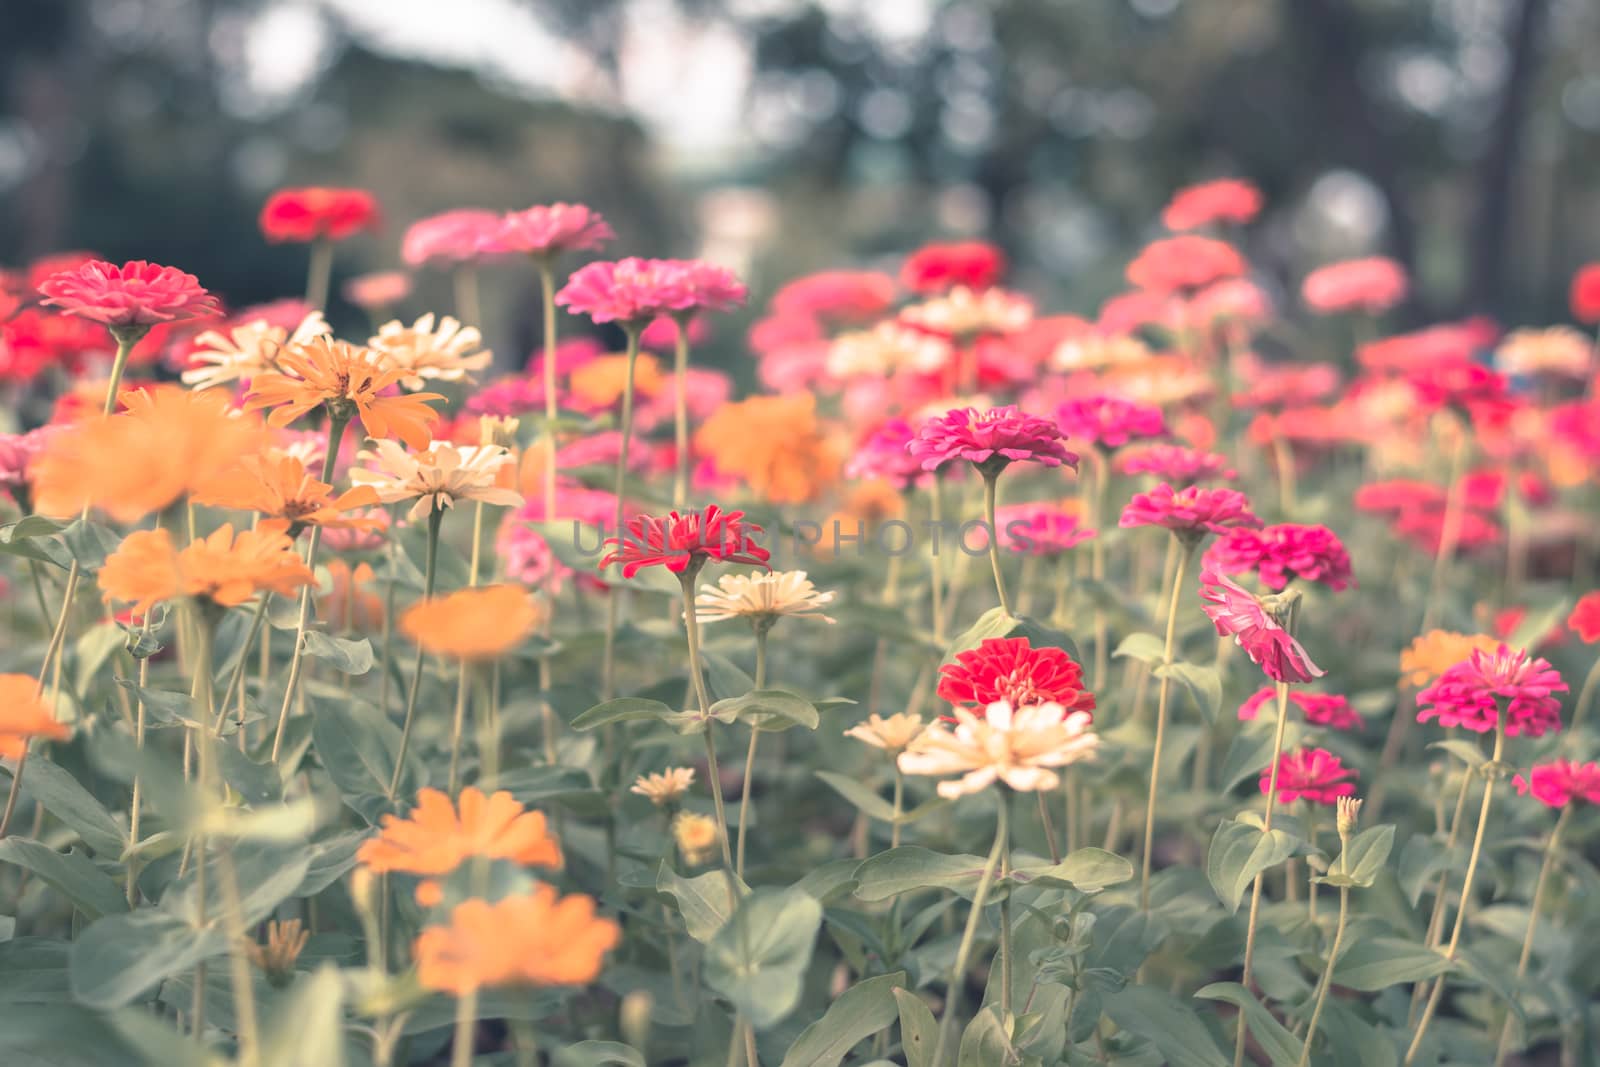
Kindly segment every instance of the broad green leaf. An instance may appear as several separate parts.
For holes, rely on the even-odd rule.
[[[612,700],[590,708],[572,720],[571,727],[578,731],[588,730],[612,723],[668,718],[677,714],[673,709],[661,701],[632,697],[626,697]]]
[[[1382,825],[1364,830],[1351,840],[1332,864],[1321,881],[1336,886],[1370,887],[1384,867],[1392,849],[1395,830],[1394,825]]]
[[[123,889],[80,852],[60,853],[39,842],[22,838],[11,837],[0,842],[0,862],[9,863],[30,871],[66,897],[91,920],[107,915],[127,912],[127,902]]]
[[[400,729],[375,709],[363,703],[316,699],[313,703],[313,744],[319,760],[345,799],[387,795],[400,745]],[[399,797],[413,793],[408,773],[402,773]]]
[[[1165,656],[1165,646],[1162,638],[1153,633],[1138,632],[1127,635],[1112,653],[1112,658],[1131,658],[1150,665],[1160,664]]]
[[[1244,892],[1258,873],[1275,866],[1293,855],[1298,843],[1295,838],[1279,829],[1264,832],[1259,828],[1235,821],[1224,821],[1217,827],[1207,855],[1207,876],[1219,898],[1231,914],[1237,912]]]
[[[1427,747],[1439,749],[1448,753],[1471,769],[1475,770],[1481,767],[1487,762],[1488,758],[1477,743],[1459,738],[1451,738],[1430,743]]]
[[[855,886],[854,873],[859,862],[848,857],[826,863],[814,868],[794,884],[794,888],[800,889],[825,905],[835,898],[853,891]]]
[[[1028,867],[1015,869],[1010,876],[1010,881],[1017,885],[1037,884],[1069,887],[1083,893],[1095,893],[1109,886],[1128,881],[1133,877],[1133,865],[1122,857],[1096,847],[1086,847],[1074,851],[1064,858],[1061,863],[1043,867]]]
[[[154,745],[137,746],[133,737],[120,728],[98,730],[89,739],[89,753],[98,772],[130,786],[136,776],[140,780],[144,798],[165,821],[167,830],[182,831],[194,825],[205,805],[197,789],[186,779],[180,762],[174,755]]]
[[[27,516],[17,521],[0,525],[0,553],[52,564],[64,569],[69,566],[72,557],[65,545],[50,539],[66,528],[66,523],[41,516]]]
[[[300,977],[278,1002],[275,1010],[262,1028],[261,1067],[342,1067],[345,1063],[343,1031],[343,983],[337,968],[326,962],[312,974]]]
[[[127,844],[126,833],[115,817],[64,768],[39,755],[32,755],[23,773],[22,791],[30,795],[52,815],[74,831],[96,854],[109,858],[119,857]]]
[[[837,998],[822,1016],[805,1029],[788,1051],[779,1067],[838,1067],[857,1044],[894,1023],[899,1016],[894,993],[906,985],[907,973],[900,971],[859,982]]]
[[[326,660],[343,674],[355,676],[365,675],[374,666],[374,654],[368,639],[352,640],[333,636],[317,631],[307,631],[304,638],[304,654]]]
[[[1275,719],[1265,715],[1262,720],[1245,724],[1231,744],[1220,773],[1220,791],[1227,794],[1246,779],[1258,776],[1271,765],[1275,732]],[[1299,723],[1291,721],[1286,724],[1283,745],[1284,751],[1291,751],[1298,743],[1302,729]]]
[[[853,776],[827,771],[816,771],[815,776],[869,817],[885,822],[893,822],[895,814],[893,804],[883,798],[863,782]]]
[[[710,716],[728,724],[742,718],[760,730],[778,732],[798,725],[815,730],[820,722],[817,710],[810,702],[793,693],[775,689],[762,689],[749,692],[740,697],[716,701],[710,709]]]
[[[895,987],[892,991],[899,1014],[903,1050],[909,1067],[934,1067],[932,1060],[937,1042],[938,1026],[928,1005],[913,991]]]
[[[1251,992],[1235,982],[1218,982],[1203,987],[1194,994],[1196,998],[1222,1001],[1232,1004],[1244,1013],[1250,1032],[1268,1056],[1272,1067],[1297,1067],[1305,1043],[1286,1029],[1270,1011],[1263,1006]]]
[[[127,1008],[112,1014],[109,1020],[118,1033],[136,1053],[138,1062],[166,1067],[218,1067],[219,1061],[207,1048],[196,1043],[193,1036],[177,1028],[176,1024],[140,1008]]]
[[[126,635],[121,626],[113,621],[103,621],[89,628],[75,643],[75,651],[73,675],[75,690],[84,693],[110,657],[125,646]]]
[[[69,978],[69,956],[72,942],[34,937],[24,937],[0,943],[0,1006],[11,1012],[12,1006],[66,1003],[72,1000]]]
[[[943,659],[943,663],[950,663],[961,653],[976,648],[985,640],[1008,636],[1018,620],[1014,617],[1007,615],[999,606],[988,610],[967,630],[956,637],[946,650]]]
[[[986,865],[986,858],[972,855],[946,855],[918,846],[901,846],[869,858],[857,868],[855,876],[859,884],[855,892],[856,898],[869,902],[886,900],[908,891],[933,888],[950,890],[970,899],[974,895]],[[998,884],[991,887],[991,899],[999,899],[992,892],[1001,888]]]
[[[167,1067],[164,1061],[146,1059],[138,1050],[127,1043],[105,1016],[76,1004],[46,1004],[33,1007],[23,1012],[7,1012],[0,1030],[0,1062],[10,1067],[102,1067],[154,1063]],[[172,1067],[195,1067],[192,1059],[173,1062]]]
[[[81,571],[88,573],[97,573],[104,564],[105,559],[119,547],[122,539],[120,534],[110,528],[88,520],[79,519],[74,521],[61,532],[62,538],[73,558],[77,559]]]
[[[1360,938],[1343,951],[1335,967],[1333,984],[1365,992],[1374,992],[1398,984],[1414,982],[1440,974],[1449,969],[1450,964],[1443,954],[1418,943],[1393,937]]]
[[[988,1007],[980,1011],[964,1028],[958,1050],[957,1067],[991,1067],[1017,1061],[1006,1028],[994,1007]]]
[[[215,749],[222,778],[247,803],[253,805],[273,804],[282,801],[282,783],[278,766],[271,764],[257,763],[233,745],[217,744]]]
[[[588,1040],[554,1051],[552,1067],[648,1067],[644,1055],[632,1047],[616,1042],[596,1040]]]
[[[1103,1011],[1120,1029],[1149,1041],[1162,1055],[1168,1067],[1229,1067],[1229,1061],[1218,1048],[1210,1033],[1190,1007],[1161,988],[1143,985],[1129,985],[1119,991],[1102,995]]]
[[[781,890],[756,890],[742,901],[740,907],[706,947],[704,969],[706,985],[729,1000],[756,1029],[765,1029],[787,1018],[798,1005],[823,914],[821,905],[808,894],[793,888]]]
[[[217,925],[199,932],[188,921],[164,909],[144,909],[137,912],[103,918],[85,928],[71,950],[71,986],[75,998],[86,1005],[107,1011],[140,1001],[164,980],[188,970],[200,961],[225,951],[228,939]]]
[[[1214,722],[1220,709],[1222,697],[1221,679],[1214,665],[1203,666],[1184,662],[1176,662],[1171,664],[1156,667],[1154,673],[1157,678],[1170,679],[1180,684],[1189,694],[1198,709],[1208,722]]]
[[[657,874],[656,889],[672,896],[676,901],[689,933],[697,941],[707,944],[727,922],[730,913],[726,874],[720,870],[707,872],[685,880],[663,860]],[[749,887],[740,885],[741,894],[748,895]]]

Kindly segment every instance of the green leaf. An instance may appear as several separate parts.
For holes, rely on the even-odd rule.
[[[1112,653],[1112,658],[1131,658],[1150,665],[1160,664],[1165,657],[1165,647],[1163,639],[1152,633],[1138,632],[1130,634],[1121,641]]]
[[[313,974],[299,978],[286,995],[279,1000],[263,1031],[261,1058],[262,1067],[303,1067],[314,1064],[318,1067],[341,1067],[345,1064],[343,1030],[343,985],[338,968],[325,962]]]
[[[1257,874],[1277,865],[1292,856],[1297,846],[1296,839],[1279,829],[1264,832],[1256,827],[1237,821],[1223,821],[1213,836],[1207,859],[1207,876],[1218,897],[1231,913],[1236,913],[1244,893]]]
[[[1018,620],[1014,617],[1009,615],[999,606],[988,610],[967,630],[957,636],[947,648],[942,663],[950,663],[961,653],[976,648],[985,640],[1008,636]]]
[[[217,744],[215,748],[222,777],[249,805],[273,804],[282,800],[282,784],[277,765],[257,763],[236,747],[226,744]]]
[[[95,573],[102,567],[107,556],[116,551],[122,540],[121,535],[108,527],[83,519],[74,521],[62,531],[62,538],[73,558],[78,560],[82,572]]]
[[[824,904],[853,891],[855,887],[854,872],[860,861],[849,858],[841,858],[813,868],[794,884],[794,888],[800,889]]]
[[[52,815],[74,831],[96,854],[110,858],[120,856],[127,844],[126,833],[115,817],[66,770],[41,756],[35,755],[29,759],[23,778],[22,791],[30,795]]]
[[[970,899],[975,893],[987,861],[983,856],[941,854],[919,846],[901,846],[869,858],[856,869],[855,877],[859,884],[855,892],[856,898],[869,902],[886,900],[908,891],[934,888],[950,890]],[[1001,887],[996,883],[991,890],[997,890]],[[992,891],[990,899],[999,899]]]
[[[904,987],[907,979],[906,971],[900,971],[859,982],[839,996],[821,1017],[805,1029],[788,1051],[779,1067],[838,1067],[857,1044],[894,1023],[899,1015],[894,992]]]
[[[914,992],[901,988],[894,988],[893,994],[899,1014],[903,1050],[909,1067],[934,1067],[932,1059],[937,1042],[938,1026],[928,1005]]]
[[[625,697],[612,700],[590,708],[573,719],[570,725],[573,729],[581,731],[588,730],[612,723],[656,719],[665,720],[677,714],[673,709],[661,701],[632,697]]]
[[[1165,679],[1170,678],[1183,686],[1208,722],[1215,722],[1221,706],[1222,692],[1220,676],[1214,665],[1203,666],[1182,662],[1177,662],[1157,667],[1153,673],[1158,678]]]
[[[1448,753],[1465,764],[1469,769],[1477,770],[1489,760],[1477,743],[1463,739],[1455,738],[1432,742],[1426,747],[1439,749]]]
[[[130,785],[137,775],[148,803],[164,818],[167,830],[184,831],[196,823],[205,805],[194,786],[185,779],[181,765],[175,756],[153,745],[138,747],[131,735],[119,728],[96,731],[90,738],[89,753],[97,769],[109,777]]]
[[[1218,982],[1203,987],[1193,995],[1197,998],[1222,1001],[1232,1004],[1243,1012],[1251,1033],[1268,1056],[1272,1067],[1297,1067],[1304,1045],[1302,1040],[1289,1032],[1268,1009],[1263,1006],[1251,992],[1235,982]]]
[[[980,1011],[964,1028],[958,1050],[957,1067],[985,1067],[1016,1062],[1005,1024],[1000,1018],[995,1008],[989,1007]]]
[[[864,783],[854,777],[829,771],[817,771],[815,776],[869,817],[885,822],[893,822],[895,813],[891,802],[884,799]]]
[[[596,1040],[587,1040],[555,1051],[553,1055],[553,1067],[609,1067],[614,1064],[623,1067],[648,1067],[643,1054],[630,1046],[615,1042]]]
[[[1353,838],[1331,865],[1326,875],[1319,880],[1335,886],[1370,887],[1384,868],[1392,849],[1395,831],[1394,825],[1381,825],[1363,831]]]
[[[313,701],[313,744],[319,760],[344,798],[382,796],[388,793],[400,747],[400,730],[374,707],[363,703],[317,699]],[[399,796],[407,796],[412,792],[406,773],[402,773]]]
[[[71,950],[71,986],[75,999],[91,1007],[107,1010],[138,1002],[164,980],[187,971],[200,961],[224,952],[228,941],[223,931],[216,925],[204,931],[196,930],[188,921],[164,909],[144,909],[137,912],[103,918],[85,928]]]
[[[1272,761],[1275,732],[1275,717],[1270,721],[1260,721],[1245,724],[1231,744],[1220,773],[1220,789],[1222,793],[1230,792],[1245,779],[1257,776],[1269,767]],[[1283,751],[1291,751],[1298,743],[1302,728],[1298,722],[1286,722]]]
[[[73,675],[75,690],[80,693],[85,692],[94,678],[112,655],[126,646],[126,635],[121,626],[111,620],[95,624],[76,640]]]
[[[710,716],[728,724],[742,718],[758,729],[776,732],[799,726],[815,730],[821,722],[817,710],[810,702],[791,692],[773,689],[752,690],[740,697],[716,701],[710,708]]]
[[[726,925],[730,913],[727,886],[727,875],[722,871],[712,871],[687,879],[681,877],[663,860],[657,874],[656,889],[674,897],[690,936],[705,945]],[[748,895],[749,888],[740,884],[741,895]]]
[[[317,631],[307,631],[304,637],[303,654],[328,661],[340,672],[347,675],[358,676],[368,673],[374,665],[374,653],[367,638],[352,640],[333,636]]]
[[[765,1029],[787,1018],[798,1004],[823,914],[821,905],[805,892],[793,888],[780,890],[758,889],[745,898],[728,923],[714,936],[705,951],[704,978],[709,987],[729,1000],[756,1029]]]
[[[1011,882],[1017,885],[1039,884],[1072,888],[1083,893],[1095,893],[1109,886],[1128,881],[1133,877],[1133,865],[1122,857],[1099,848],[1085,847],[1074,851],[1064,858],[1061,863],[1050,866],[1016,868],[1010,876]]]
[[[1120,1029],[1149,1041],[1162,1055],[1168,1067],[1229,1067],[1229,1061],[1218,1048],[1210,1033],[1190,1007],[1160,988],[1142,985],[1129,985],[1118,991],[1103,995],[1104,1012]]]
[[[1333,984],[1367,992],[1374,992],[1397,984],[1410,983],[1435,976],[1449,969],[1450,964],[1443,954],[1418,943],[1393,937],[1360,938],[1343,951],[1335,967]]]
[[[32,937],[25,937],[0,943],[0,1006],[33,1005],[70,1002],[71,998],[68,961],[72,944],[66,941]]]
[[[20,520],[0,526],[0,553],[52,564],[65,569],[70,565],[71,555],[64,545],[50,539],[67,527],[65,523],[42,516],[26,516]]]
[[[67,898],[91,919],[127,911],[127,904],[123,889],[80,852],[60,853],[39,842],[27,839],[11,837],[0,842],[0,862],[10,863],[32,872]]]

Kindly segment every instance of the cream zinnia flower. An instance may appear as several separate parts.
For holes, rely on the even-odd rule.
[[[1546,375],[1581,378],[1587,373],[1591,357],[1591,340],[1575,329],[1564,325],[1543,329],[1525,329],[1514,331],[1501,342],[1494,356],[1496,369],[1507,375]]]
[[[1003,701],[988,705],[984,719],[964,708],[954,708],[955,728],[937,722],[919,736],[897,760],[901,772],[931,776],[962,774],[960,779],[938,783],[937,793],[949,799],[980,791],[997,780],[1018,791],[1048,791],[1060,784],[1055,768],[1093,757],[1100,738],[1089,730],[1093,717],[1085,711],[1068,714],[1060,704],[1048,703],[1015,708]]]
[[[884,718],[874,713],[865,721],[845,731],[844,735],[894,754],[910,745],[923,731],[925,723],[919,715],[909,712],[903,712]]]
[[[695,601],[697,617],[702,622],[719,621],[738,617],[770,621],[782,616],[820,618],[829,624],[835,621],[818,610],[832,602],[836,594],[816,590],[804,571],[772,572],[754,572],[748,575],[723,575],[717,585],[703,585]]]
[[[942,296],[904,309],[900,315],[901,321],[929,330],[963,339],[975,337],[981,334],[1009,334],[1027,327],[1033,319],[1033,304],[1025,297],[995,287],[979,292],[958,285]]]
[[[827,373],[832,377],[842,379],[863,376],[886,376],[896,372],[929,373],[937,371],[947,363],[951,354],[951,343],[945,338],[893,322],[884,322],[872,329],[841,334],[830,343],[826,364]]]
[[[362,451],[357,458],[376,467],[351,469],[350,478],[353,485],[372,485],[383,504],[413,499],[417,500],[407,516],[413,521],[430,513],[435,508],[449,508],[462,499],[495,505],[518,506],[524,501],[519,493],[497,485],[497,476],[514,459],[506,449],[498,446],[457,446],[435,440],[425,452],[408,452],[392,440],[376,440],[372,451]]]
[[[386,368],[403,372],[402,385],[411,390],[422,389],[425,380],[458,381],[468,377],[470,372],[486,369],[493,360],[492,352],[483,348],[479,329],[464,326],[455,318],[447,316],[438,319],[430,312],[419,318],[409,328],[397,320],[384,324],[368,343],[370,348],[380,354]]]
[[[274,369],[279,352],[289,345],[306,343],[317,337],[330,335],[331,331],[321,312],[315,310],[307,314],[292,332],[265,319],[258,319],[230,328],[226,334],[215,329],[201,333],[195,340],[196,347],[190,357],[191,362],[206,365],[192,367],[182,373],[182,381],[193,388],[202,389],[256,376]]]
[[[686,793],[692,785],[695,777],[695,769],[684,767],[670,767],[659,773],[639,775],[629,792],[647,797],[653,804],[659,807],[676,800]]]

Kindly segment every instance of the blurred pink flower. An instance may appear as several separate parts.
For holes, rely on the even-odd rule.
[[[406,299],[412,291],[412,278],[403,271],[382,271],[353,277],[344,283],[342,290],[345,299],[354,305],[368,311],[387,310]]]
[[[481,209],[456,209],[419,220],[408,227],[403,236],[401,246],[401,258],[408,265],[414,267],[433,262],[456,264],[474,261],[494,251],[492,241],[500,225],[500,216],[494,212]]]
[[[1147,493],[1136,493],[1119,518],[1119,526],[1126,528],[1148,525],[1162,526],[1182,536],[1197,538],[1205,532],[1220,533],[1231,527],[1260,527],[1262,521],[1251,511],[1248,499],[1242,492],[1228,489],[1213,489],[1191,486],[1175,491],[1170,484],[1162,483]]]
[[[1118,396],[1099,395],[1082,399],[1070,400],[1060,405],[1055,414],[1057,425],[1069,439],[1084,440],[1108,450],[1119,448],[1133,440],[1159,438],[1167,435],[1168,431],[1163,413],[1159,407],[1136,403]]]
[[[642,329],[649,321],[662,314],[686,310],[697,305],[691,278],[677,262],[630,257],[621,260],[592,262],[574,272],[556,296],[555,302],[572,313],[587,315],[596,323],[617,322],[630,329]]]
[[[1120,453],[1116,461],[1116,468],[1123,474],[1149,473],[1182,486],[1220,479],[1233,480],[1236,476],[1226,456],[1175,444],[1151,444]]]
[[[895,281],[889,275],[874,271],[830,270],[803,276],[789,281],[774,294],[770,305],[777,315],[819,318],[850,323],[868,321],[886,312],[894,303],[896,290]]]
[[[1321,583],[1334,590],[1341,590],[1354,583],[1349,554],[1338,537],[1324,525],[1277,524],[1258,531],[1238,528],[1227,531],[1205,554],[1205,565],[1212,569],[1232,575],[1254,572],[1268,588],[1280,592],[1295,578]]]
[[[1370,257],[1331,264],[1312,271],[1302,282],[1302,297],[1309,308],[1323,314],[1351,311],[1383,312],[1405,300],[1409,285],[1405,268],[1395,260],[1385,257]]]
[[[1239,179],[1217,179],[1182,188],[1175,194],[1162,213],[1162,224],[1172,231],[1194,230],[1217,222],[1240,224],[1252,221],[1261,209],[1263,201],[1259,189],[1251,182]]]
[[[1300,709],[1308,723],[1339,731],[1352,731],[1361,729],[1363,720],[1343,695],[1316,693],[1295,689],[1289,692],[1289,702]],[[1264,706],[1269,705],[1275,698],[1275,686],[1263,686],[1244,702],[1238,710],[1238,719],[1242,721],[1255,720]]]
[[[909,422],[895,417],[884,422],[867,435],[845,467],[845,476],[854,479],[883,479],[902,492],[927,478],[921,463],[908,449],[916,434]]]
[[[616,237],[615,233],[599,213],[583,204],[558,203],[538,205],[500,217],[494,230],[488,237],[488,244],[495,252],[525,254],[542,257],[566,252],[595,250]]]
[[[996,523],[1004,546],[1012,551],[1041,556],[1059,555],[1095,537],[1098,532],[1082,525],[1078,514],[1057,504],[1032,502],[997,508]]]
[[[1558,759],[1549,763],[1533,766],[1526,778],[1518,773],[1512,780],[1520,796],[1531,793],[1537,800],[1551,807],[1564,807],[1577,799],[1590,804],[1600,804],[1600,765],[1594,762],[1580,763],[1564,759]]]

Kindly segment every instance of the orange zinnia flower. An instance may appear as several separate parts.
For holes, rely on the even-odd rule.
[[[606,355],[596,357],[577,367],[570,373],[569,386],[573,398],[588,409],[603,409],[612,407],[622,399],[627,379],[627,358],[623,355]],[[642,397],[653,395],[663,386],[664,379],[659,362],[646,352],[637,356],[633,370],[633,382],[636,395]]]
[[[816,416],[814,396],[806,394],[779,396],[758,396],[720,407],[695,434],[694,448],[711,460],[718,475],[739,477],[771,503],[800,503],[814,500],[839,477],[843,449],[825,433]]]
[[[50,709],[40,697],[38,682],[28,674],[0,674],[0,757],[15,759],[21,758],[30,740],[35,737],[44,737],[54,740],[65,740],[71,736],[70,728],[55,719]]]
[[[269,449],[261,453],[246,457],[212,485],[197,492],[195,498],[198,503],[227,508],[256,511],[266,517],[288,520],[291,537],[307,526],[376,529],[381,521],[372,517],[347,514],[354,509],[378,505],[379,499],[376,490],[369,486],[359,486],[334,497],[332,485],[316,480],[299,457],[276,449]]]
[[[353,568],[343,559],[333,559],[327,565],[331,583],[331,591],[317,600],[317,617],[324,619],[333,631],[372,632],[381,627],[385,609],[384,600],[371,590],[376,581],[374,571],[368,563],[360,563]]]
[[[53,436],[35,468],[36,504],[41,513],[58,516],[75,515],[86,506],[100,509],[116,521],[132,523],[176,503],[186,495],[213,483],[219,474],[262,445],[263,431],[258,419],[229,411],[227,397],[220,391],[193,393],[176,387],[165,386],[125,393],[120,397],[128,412],[86,419]]]
[[[503,899],[494,903],[478,899],[468,900],[452,910],[449,924],[424,929],[414,944],[420,983],[426,989],[463,996],[488,985],[584,985],[598,978],[605,953],[620,941],[620,926],[613,920],[596,916],[594,898],[577,894],[558,899],[555,888],[540,884],[530,895]]]
[[[316,581],[284,531],[284,524],[277,520],[235,534],[230,523],[179,551],[165,529],[132,532],[106,561],[98,579],[108,600],[128,601],[140,615],[149,611],[154,604],[184,596],[203,598],[223,607],[242,604],[264,590],[286,596]]]
[[[469,858],[504,859],[525,865],[558,868],[562,863],[558,842],[548,834],[544,813],[526,810],[506,790],[487,796],[473,786],[461,791],[459,815],[445,792],[427,787],[419,792],[417,805],[408,819],[384,814],[379,835],[364,842],[357,855],[358,861],[373,871],[443,876]]]
[[[1470,635],[1457,632],[1436,629],[1417,637],[1400,655],[1400,670],[1402,681],[1419,688],[1429,685],[1449,668],[1470,658],[1475,649],[1493,654],[1501,644],[1498,639],[1489,635]]]
[[[534,600],[522,589],[507,584],[466,589],[415,604],[402,613],[400,624],[402,632],[428,652],[464,660],[494,659],[504,654],[523,640],[541,619]]]
[[[359,418],[368,435],[377,439],[396,437],[414,449],[425,449],[431,440],[430,428],[439,415],[427,402],[445,399],[441,394],[379,395],[405,378],[408,371],[388,367],[379,355],[364,347],[319,336],[304,343],[287,345],[277,360],[279,371],[256,376],[246,400],[246,410],[271,409],[267,422],[273,426],[285,426],[307,412],[327,404],[333,413]]]

